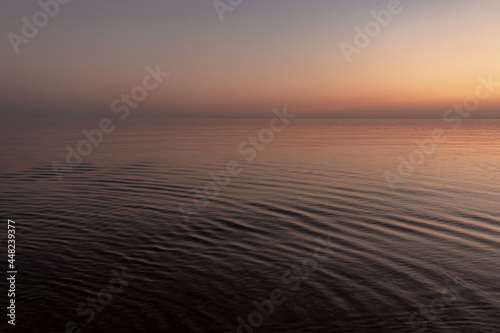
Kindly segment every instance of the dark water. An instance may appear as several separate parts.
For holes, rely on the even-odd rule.
[[[499,121],[468,120],[459,130],[447,132],[448,138],[392,192],[384,176],[385,171],[397,172],[399,155],[407,158],[417,147],[413,140],[431,138],[434,127],[450,128],[440,120],[405,121],[383,120],[295,120],[248,163],[238,151],[238,145],[267,125],[268,120],[178,120],[144,121],[126,120],[76,168],[59,182],[50,164],[55,160],[64,162],[66,144],[74,147],[82,138],[82,124],[11,126],[2,129],[1,194],[2,241],[6,239],[6,219],[16,220],[18,281],[16,326],[7,330],[19,332],[64,332],[67,321],[74,321],[85,332],[237,332],[238,317],[253,321],[256,327],[239,329],[243,332],[500,332],[500,180]],[[228,160],[239,160],[242,171],[186,223],[177,206],[192,203],[196,188],[201,191],[211,179],[209,172],[224,170]],[[112,294],[113,299],[92,317],[75,312],[79,304],[100,292],[123,266],[129,276],[121,292]],[[252,302],[268,300],[277,288],[284,293],[268,318],[251,312],[258,310]],[[6,306],[6,284],[1,284],[2,307]],[[0,330],[7,331],[5,309]],[[0,257],[7,264],[6,249]],[[322,241],[331,242],[318,249]]]

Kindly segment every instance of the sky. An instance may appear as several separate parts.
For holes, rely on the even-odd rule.
[[[369,45],[352,54],[348,63],[340,44],[345,43],[355,46],[355,26],[363,29],[373,18],[371,12],[388,9],[389,0],[245,0],[225,13],[222,22],[211,0],[74,0],[60,6],[58,13],[25,44],[19,44],[17,54],[8,36],[12,32],[22,37],[23,17],[33,20],[33,15],[41,9],[38,1],[8,0],[0,2],[0,117],[24,117],[99,116],[110,112],[112,102],[142,83],[149,65],[171,74],[132,111],[135,117],[235,117],[242,118],[269,117],[271,109],[286,106],[301,118],[415,118],[440,117],[447,108],[474,94],[479,77],[492,75],[500,82],[500,0],[401,0],[399,14],[392,14],[391,21],[370,39]],[[500,90],[483,102],[474,117],[496,117],[500,112]]]

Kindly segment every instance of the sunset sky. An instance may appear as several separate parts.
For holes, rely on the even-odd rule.
[[[390,24],[348,64],[339,46],[343,42],[353,44],[355,26],[363,27],[373,18],[369,11],[387,9],[387,0],[245,0],[231,12],[225,12],[225,20],[221,22],[211,0],[166,1],[162,0],[74,0],[61,7],[58,14],[15,54],[7,36],[10,31],[20,35],[23,15],[31,19],[40,8],[36,1],[18,0],[0,2],[0,30],[3,35],[0,50],[0,85],[0,116],[22,116],[97,115],[109,113],[111,102],[141,83],[146,73],[145,67],[158,65],[171,75],[133,111],[135,116],[196,117],[268,117],[272,108],[286,106],[301,117],[440,117],[445,109],[471,95],[478,84],[477,77],[492,74],[500,81],[500,0],[425,0],[401,1],[402,12],[394,16]],[[500,91],[482,104],[477,117],[497,116],[500,111]]]

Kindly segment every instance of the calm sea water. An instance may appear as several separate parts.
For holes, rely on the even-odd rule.
[[[64,162],[66,144],[74,147],[83,137],[81,129],[95,127],[95,123],[59,125],[9,126],[1,130],[0,217],[6,223],[7,218],[16,221],[18,278],[16,332],[64,332],[66,323],[73,320],[85,332],[238,332],[269,332],[500,332],[500,151],[499,120],[468,120],[456,131],[447,131],[447,138],[392,192],[383,174],[386,170],[397,174],[400,156],[406,158],[417,148],[414,140],[430,139],[434,128],[450,129],[442,120],[295,120],[248,163],[237,147],[267,125],[269,120],[126,120],[71,173],[59,182],[50,164],[55,160]],[[209,173],[224,170],[229,160],[240,160],[241,172],[186,223],[178,207],[187,203],[212,180]],[[123,266],[132,279],[104,306],[94,316],[77,314],[77,307],[100,292]],[[270,309],[268,301],[275,290],[281,290],[281,302]],[[320,243],[329,239],[328,249],[323,248],[321,261],[315,254]],[[6,306],[6,283],[2,282],[2,307]],[[6,328],[6,315],[2,313],[1,332]],[[6,248],[0,254],[6,268]]]

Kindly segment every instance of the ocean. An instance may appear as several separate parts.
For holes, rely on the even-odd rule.
[[[2,125],[0,214],[7,235],[7,218],[16,222],[16,330],[20,332],[336,332],[340,333],[443,332],[500,332],[500,151],[499,120],[465,120],[457,130],[441,119],[413,120],[316,120],[294,119],[280,132],[261,131],[269,127],[269,119],[227,120],[126,119],[73,167],[66,165],[67,145],[76,152],[84,130],[94,128],[96,122],[34,122],[30,125]],[[7,237],[2,237],[2,258],[7,268]],[[52,165],[55,161],[68,168],[60,174]],[[8,286],[3,278],[2,297],[7,296]],[[4,315],[1,332],[8,326]]]

